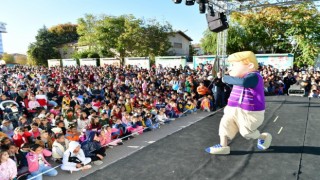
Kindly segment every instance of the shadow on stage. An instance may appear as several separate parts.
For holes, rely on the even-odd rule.
[[[270,148],[268,150],[264,151],[231,151],[230,155],[244,155],[249,154],[266,153],[279,153],[296,154],[301,154],[301,153],[305,154],[320,155],[320,147],[302,146],[270,146]]]

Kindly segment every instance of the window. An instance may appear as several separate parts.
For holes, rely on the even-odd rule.
[[[182,43],[174,43],[173,48],[177,48],[182,49]]]

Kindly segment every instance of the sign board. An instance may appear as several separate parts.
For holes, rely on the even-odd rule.
[[[216,56],[214,55],[211,55],[207,56],[194,56],[193,59],[193,66],[195,70],[200,64],[207,65],[205,64],[209,64],[213,65],[215,61]],[[227,61],[227,58],[225,58],[225,66],[228,67],[229,65]],[[223,60],[221,57],[220,62],[220,66],[223,66]]]
[[[126,67],[128,65],[136,66],[140,68],[149,69],[150,69],[150,61],[148,57],[126,57],[125,59],[125,63]]]
[[[318,56],[315,62],[315,67],[316,71],[320,71],[320,54],[318,54]]]
[[[74,59],[62,59],[62,64],[64,67],[69,66],[77,66],[77,61]]]
[[[100,58],[100,65],[101,67],[105,67],[107,65],[111,65],[115,66],[120,67],[120,60],[115,58]]]
[[[5,65],[7,63],[3,60],[0,60],[0,65]]]
[[[285,70],[289,68],[293,68],[293,64],[294,56],[293,54],[256,54],[256,57],[258,61],[261,65],[271,65],[271,66],[280,70],[282,69]]]
[[[176,66],[178,69],[180,65],[183,67],[187,66],[186,65],[186,57],[182,56],[168,56],[166,57],[156,57],[155,60],[156,67],[159,67],[161,65],[163,68],[166,67],[174,68]]]
[[[61,60],[59,59],[48,59],[48,65],[49,69],[50,67],[61,66]]]
[[[196,69],[197,68],[199,64],[205,64],[210,63],[208,64],[213,64],[215,59],[215,56],[194,56],[193,59],[193,67]]]
[[[80,66],[97,66],[97,60],[94,58],[87,58],[83,59],[79,59]]]
[[[280,70],[282,69],[286,70],[284,69],[292,68],[293,66],[294,55],[292,54],[256,54],[257,61],[262,65],[270,65]],[[213,64],[215,59],[215,56],[213,55],[211,56],[194,56],[193,58],[193,62],[194,68],[198,68],[197,67],[200,63],[204,64],[208,63]],[[226,57],[225,66],[227,67],[230,65],[229,64]],[[220,60],[220,64],[222,67],[223,63],[222,60]]]

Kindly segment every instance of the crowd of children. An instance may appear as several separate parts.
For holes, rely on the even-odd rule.
[[[70,67],[66,68],[54,67],[50,68],[25,66],[17,66],[10,68],[4,67],[0,69],[1,91],[0,106],[4,106],[0,110],[1,121],[0,142],[1,147],[0,156],[0,169],[5,168],[9,171],[0,171],[0,178],[5,179],[13,179],[19,175],[28,174],[28,178],[41,179],[43,175],[50,176],[56,176],[58,171],[51,166],[50,162],[54,161],[62,164],[61,169],[71,172],[89,169],[91,164],[101,165],[106,157],[106,148],[113,146],[122,145],[124,140],[132,139],[135,134],[141,134],[147,131],[151,131],[175,119],[191,113],[195,113],[200,109],[206,111],[211,111],[215,109],[212,88],[214,84],[207,78],[210,74],[211,68],[207,66],[197,70],[180,67],[171,68],[153,67],[149,70],[131,66],[123,67],[108,66],[102,67]]]

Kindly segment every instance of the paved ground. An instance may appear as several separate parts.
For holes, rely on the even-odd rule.
[[[200,120],[204,119],[204,118],[214,114],[216,112],[199,112],[196,114],[190,114],[187,116],[177,119],[169,124],[164,125],[159,129],[149,132],[143,133],[145,134],[140,135],[135,138],[128,141],[124,141],[124,145],[115,147],[111,149],[107,149],[107,156],[104,160],[104,164],[100,166],[93,165],[92,169],[82,172],[74,172],[71,174],[67,172],[63,171],[58,167],[56,168],[59,172],[58,176],[54,177],[50,177],[44,176],[44,179],[56,180],[71,179],[79,179],[92,173],[100,169],[102,169],[119,160],[125,158],[138,151],[163,138],[167,138],[172,134],[195,123]],[[53,163],[53,167],[55,166]],[[96,179],[96,177],[93,178]]]
[[[48,179],[80,179],[98,179],[122,180],[127,179],[131,180],[150,179],[154,180],[161,179],[171,180],[178,179],[193,179],[197,180],[208,179],[277,179],[319,179],[320,173],[318,169],[320,166],[320,147],[319,134],[320,122],[319,113],[320,101],[317,99],[312,99],[296,97],[267,97],[267,105],[265,121],[259,130],[270,132],[273,136],[272,146],[266,151],[261,151],[256,148],[256,140],[246,140],[238,135],[231,143],[231,154],[227,156],[215,156],[205,153],[204,149],[218,142],[218,126],[223,113],[219,112],[210,116],[210,113],[200,113],[176,120],[175,122],[156,131],[146,133],[136,138],[125,143],[125,145],[107,150],[108,156],[103,166],[95,167],[91,170],[84,173],[80,172],[70,175],[65,172],[60,173],[58,177]]]

